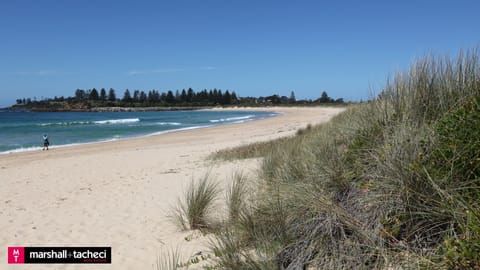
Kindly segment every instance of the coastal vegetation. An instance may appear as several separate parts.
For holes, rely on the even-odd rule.
[[[197,183],[192,181],[186,191],[182,199],[179,199],[178,204],[173,210],[171,215],[174,221],[184,229],[204,229],[209,227],[209,223],[208,218],[213,206],[219,192],[218,184],[212,180],[208,173]]]
[[[280,105],[307,105],[330,104],[344,104],[343,98],[336,99],[329,97],[327,93],[323,91],[318,99],[314,100],[297,100],[294,91],[291,92],[289,97],[276,94],[264,97],[238,97],[235,91],[224,90],[218,89],[204,90],[196,92],[192,88],[174,91],[160,92],[156,90],[151,90],[147,92],[138,90],[131,91],[127,88],[121,97],[117,95],[116,91],[111,88],[107,91],[104,87],[99,90],[95,88],[87,90],[79,89],[75,91],[74,96],[69,97],[39,98],[20,98],[16,100],[16,104],[8,109],[26,109],[40,111],[77,111],[100,110],[103,108],[131,108],[131,110],[148,108],[161,110],[167,108],[175,107],[181,109],[211,106],[257,106]]]
[[[480,269],[480,64],[478,51],[459,52],[456,58],[429,56],[414,63],[408,71],[398,73],[387,81],[386,86],[378,97],[365,104],[352,106],[325,124],[304,129],[295,136],[271,142],[254,144],[218,152],[211,158],[224,159],[262,157],[262,168],[256,180],[236,179],[228,191],[226,219],[212,241],[212,252],[216,258],[210,269],[351,269]]]

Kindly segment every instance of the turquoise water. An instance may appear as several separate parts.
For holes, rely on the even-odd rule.
[[[127,138],[152,135],[181,130],[191,129],[228,124],[237,124],[273,116],[276,114],[269,112],[225,111],[172,111],[150,112],[25,112],[0,111],[0,153],[6,153],[41,149],[43,142],[42,138],[43,134],[48,134],[51,147],[55,147],[78,144],[122,139]]]

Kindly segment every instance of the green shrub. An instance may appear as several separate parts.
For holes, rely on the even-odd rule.
[[[478,189],[480,185],[480,96],[470,98],[463,105],[453,109],[449,112],[434,125],[435,135],[436,135],[435,148],[427,158],[427,168],[440,178],[444,178],[442,185],[452,187],[469,197],[467,201],[474,202],[480,200],[480,190]],[[441,177],[445,175],[449,177]]]
[[[467,211],[467,223],[463,228],[463,234],[448,237],[439,248],[439,255],[438,268],[456,269],[480,269],[480,212],[474,213],[470,211]]]

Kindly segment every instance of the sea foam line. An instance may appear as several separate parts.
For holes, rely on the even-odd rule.
[[[138,118],[127,118],[125,119],[113,119],[105,120],[93,121],[93,123],[98,124],[118,124],[129,123],[140,122],[140,119]]]
[[[162,125],[171,125],[175,126],[182,125],[182,123],[174,122],[158,122],[155,124]]]
[[[131,123],[140,122],[140,118],[127,118],[125,119],[110,119],[106,120],[88,121],[78,121],[64,122],[46,123],[42,123],[36,125],[38,126],[64,126],[79,125],[100,124],[120,124]]]
[[[45,123],[35,124],[38,126],[62,126],[79,125],[83,125],[92,124],[92,122],[88,121],[73,121],[69,122],[63,122],[49,123]]]
[[[181,131],[191,130],[203,128],[212,127],[216,125],[202,125],[198,126],[194,126],[181,128],[175,129],[167,130],[151,133],[145,136],[154,136],[159,135],[166,134],[174,132]]]
[[[249,119],[255,117],[255,115],[249,115],[245,116],[235,117],[225,118],[209,120],[211,123],[226,122],[230,121],[241,120]]]

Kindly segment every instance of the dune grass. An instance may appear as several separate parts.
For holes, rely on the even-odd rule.
[[[223,149],[216,152],[212,154],[209,158],[213,160],[225,160],[229,161],[239,159],[258,158],[262,158],[266,156],[275,149],[282,145],[290,144],[289,142],[297,141],[298,137],[302,137],[307,136],[311,133],[312,129],[312,125],[308,124],[306,128],[297,130],[295,136],[283,137],[269,141],[262,142],[258,142],[254,143],[231,148]]]
[[[180,254],[178,250],[170,250],[172,251],[167,251],[161,252],[159,256],[157,257],[156,266],[156,270],[176,270],[181,268]]]
[[[245,175],[241,173],[234,173],[233,180],[227,189],[226,198],[227,207],[229,222],[233,223],[237,222],[248,201],[249,189],[248,182]]]
[[[176,223],[184,229],[208,229],[213,224],[208,221],[208,217],[213,209],[214,203],[217,198],[220,191],[217,183],[211,179],[210,175],[207,174],[197,182],[192,181],[185,191],[184,197],[179,199],[177,205],[173,208],[171,216]]]
[[[478,50],[465,52],[460,52],[456,58],[430,56],[419,60],[406,72],[397,74],[389,80],[380,95],[368,103],[350,107],[327,123],[300,131],[294,136],[263,143],[258,143],[218,152],[213,158],[229,159],[261,157],[263,164],[255,182],[246,181],[241,174],[236,175],[227,193],[228,220],[212,240],[212,250],[216,256],[216,264],[209,269],[338,269],[480,269],[480,66]],[[185,227],[200,228],[208,225],[204,218],[218,190],[204,179],[198,186],[191,185],[186,194],[185,201],[178,209],[180,223]]]
[[[275,148],[279,145],[285,143],[292,138],[286,137],[285,138],[281,138],[270,141],[254,143],[237,147],[220,150],[211,155],[209,159],[218,160],[232,160],[239,159],[258,158],[263,157],[267,154],[274,148]]]
[[[243,205],[236,200],[232,219],[237,221],[227,223],[226,233],[218,234],[213,249],[219,257],[219,269],[276,269],[280,266],[286,269],[301,269],[307,266],[318,269],[419,269],[480,269],[480,67],[478,50],[466,52],[460,52],[456,58],[430,56],[419,60],[406,72],[397,74],[389,80],[380,95],[369,103],[351,107],[325,124],[313,127],[290,138],[231,149],[216,156],[222,158],[263,157],[263,164],[251,202]]]

